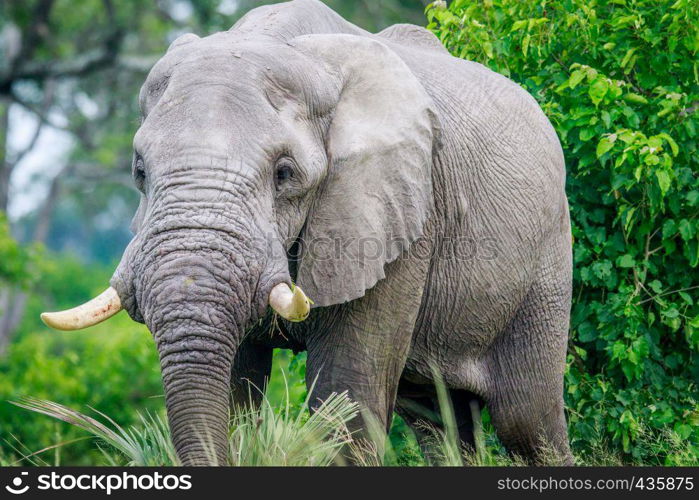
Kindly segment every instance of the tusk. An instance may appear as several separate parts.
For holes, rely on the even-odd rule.
[[[269,304],[279,315],[288,320],[294,322],[299,322],[306,319],[310,310],[310,301],[299,286],[294,286],[293,290],[285,283],[280,283],[271,290],[269,297]]]
[[[122,309],[121,302],[114,288],[110,287],[96,297],[81,305],[68,310],[57,312],[46,312],[41,314],[42,321],[48,326],[60,330],[78,330],[95,325],[111,317]]]

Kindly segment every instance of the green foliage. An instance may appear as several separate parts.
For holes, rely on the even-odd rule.
[[[266,390],[266,397],[274,405],[283,403],[288,399],[293,408],[300,408],[307,397],[307,389],[305,379],[306,357],[306,352],[302,352],[295,355],[292,351],[284,349],[274,349],[272,368],[269,381]]]
[[[265,397],[259,409],[240,410],[234,413],[231,422],[230,451],[230,465],[279,466],[326,466],[341,462],[342,458],[340,454],[343,447],[351,444],[352,440],[347,425],[358,413],[358,405],[349,399],[346,393],[330,395],[317,409],[312,415],[308,413],[309,401],[307,397],[299,408],[293,408],[288,397],[280,409],[273,407]]]
[[[69,308],[86,301],[103,291],[107,285],[115,267],[115,262],[108,265],[88,265],[75,256],[70,254],[57,255],[47,252],[42,255],[41,263],[32,274],[33,284],[28,299],[27,306],[17,333],[20,338],[26,333],[39,331],[56,333],[46,328],[39,318],[41,312],[49,310],[60,310]],[[129,323],[122,320],[119,324],[124,325]]]
[[[32,278],[35,274],[35,269],[39,261],[40,250],[37,246],[26,248],[23,247],[11,237],[6,216],[0,210],[0,288],[13,286],[25,287],[32,283]]]
[[[697,405],[699,330],[699,189],[697,149],[699,102],[699,3],[692,0],[455,0],[447,7],[438,1],[426,10],[430,27],[453,55],[482,63],[519,83],[536,98],[558,132],[566,157],[574,249],[574,297],[566,391],[572,442],[579,454],[592,453],[592,444],[606,441],[630,461],[664,464],[680,463],[687,457],[667,443],[686,441],[696,463],[699,452],[699,412]]]
[[[0,453],[10,462],[53,445],[84,438],[84,433],[69,425],[55,423],[41,416],[20,411],[7,402],[23,396],[31,396],[59,401],[65,405],[81,407],[87,404],[108,414],[116,421],[125,426],[135,423],[140,419],[134,408],[144,412],[154,412],[163,408],[162,391],[156,351],[150,333],[141,325],[134,323],[123,313],[108,322],[82,332],[70,333],[51,331],[46,327],[22,334],[20,339],[12,343],[5,358],[0,361]],[[93,463],[99,455],[90,441],[80,441],[34,458],[35,463],[56,461],[76,465]]]
[[[92,411],[97,414],[95,418],[54,402],[27,396],[11,402],[18,407],[51,417],[88,433],[99,440],[98,445],[109,465],[154,466],[177,465],[177,459],[167,423],[163,417],[149,414],[143,415],[139,414],[140,419],[139,426],[122,427],[104,413],[94,410]],[[110,449],[105,448],[105,443]]]

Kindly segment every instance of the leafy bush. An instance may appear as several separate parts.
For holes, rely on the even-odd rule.
[[[517,81],[536,98],[558,132],[566,157],[574,249],[574,299],[566,380],[568,413],[573,447],[580,454],[593,453],[592,444],[606,441],[628,461],[665,464],[686,463],[688,453],[695,463],[699,454],[699,413],[697,406],[699,331],[699,189],[697,147],[699,104],[699,3],[693,0],[455,0],[448,6],[436,1],[426,9],[431,28],[453,55],[479,62]],[[684,452],[678,452],[673,442],[689,443]]]
[[[40,253],[40,248],[36,246],[25,248],[11,237],[7,218],[4,213],[0,210],[0,289],[9,286],[27,287],[32,281],[31,279],[34,273],[34,268],[37,266]]]

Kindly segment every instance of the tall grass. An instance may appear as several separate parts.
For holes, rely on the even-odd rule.
[[[171,442],[169,429],[166,421],[160,415],[140,414],[140,425],[123,428],[106,415],[94,409],[91,410],[107,422],[102,422],[90,416],[54,402],[31,397],[23,397],[12,403],[18,406],[66,422],[83,430],[98,440],[96,445],[101,449],[108,465],[151,466],[177,465],[177,458]]]
[[[404,436],[399,449],[380,426],[371,424],[371,418],[365,415],[371,440],[357,440],[348,429],[348,423],[359,415],[360,409],[345,393],[331,395],[314,413],[309,412],[309,397],[300,405],[293,405],[288,398],[277,408],[264,396],[258,408],[240,408],[231,417],[227,466],[313,466],[346,465],[348,456],[356,465],[372,466],[401,465],[425,466],[525,466],[525,460],[507,455],[490,428],[484,428],[478,405],[473,406],[475,449],[464,449],[459,441],[453,410],[446,390],[438,377],[437,389],[442,425],[438,427],[424,423],[426,439],[422,444],[424,454],[419,451],[414,436]],[[140,415],[139,424],[122,427],[108,416],[94,409],[93,417],[54,402],[25,396],[12,404],[66,422],[87,432],[102,453],[105,465],[150,466],[178,465],[166,419],[159,415],[148,414]],[[672,448],[673,464],[696,465],[696,458],[687,443],[674,434],[647,435],[648,447]],[[629,465],[628,461],[611,451],[604,441],[599,440],[587,448],[593,451],[575,456],[578,465]],[[21,461],[49,466],[38,455],[53,450],[58,458],[59,443],[33,453],[24,453],[19,461],[0,456],[0,465],[14,465]],[[544,463],[557,464],[557,458],[552,450],[550,456],[544,455]],[[52,465],[59,465],[57,457]]]
[[[239,409],[231,418],[231,431],[229,439],[229,465],[265,466],[325,466],[345,463],[340,451],[352,444],[352,436],[347,426],[348,422],[358,415],[358,405],[344,393],[333,394],[318,407],[311,415],[308,411],[308,397],[300,408],[292,408],[288,398],[281,411],[274,408],[265,396],[257,409]]]
[[[346,393],[333,394],[311,414],[308,410],[308,399],[298,408],[294,408],[287,398],[285,407],[279,409],[273,407],[265,396],[258,408],[239,409],[232,417],[230,424],[228,466],[325,466],[345,463],[340,451],[346,447],[353,448],[352,437],[346,424],[358,415],[358,405],[350,400]],[[99,411],[92,409],[97,417],[90,416],[54,402],[25,396],[12,404],[68,423],[85,431],[94,437],[108,465],[143,466],[164,466],[179,465],[166,420],[158,415],[141,415],[140,424],[124,428]]]

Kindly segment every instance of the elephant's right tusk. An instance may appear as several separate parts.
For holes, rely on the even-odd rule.
[[[279,315],[288,320],[294,322],[299,322],[306,319],[310,310],[310,301],[299,286],[294,286],[293,292],[286,283],[280,283],[271,290],[269,297],[269,304]]]
[[[122,309],[121,302],[114,288],[110,287],[96,297],[81,305],[68,310],[57,312],[46,312],[41,314],[42,321],[48,326],[60,330],[78,330],[95,325],[111,317]]]

